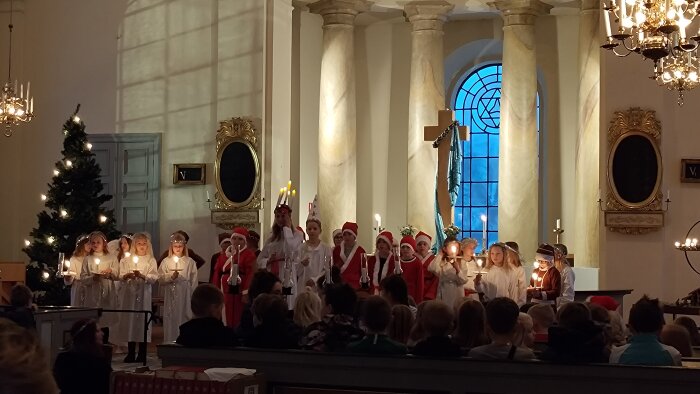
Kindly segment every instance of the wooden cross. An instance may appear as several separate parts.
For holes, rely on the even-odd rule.
[[[438,147],[438,160],[437,199],[439,204],[440,214],[442,218],[444,226],[448,226],[454,222],[454,214],[449,195],[447,177],[451,135],[449,133],[441,142]],[[438,126],[424,126],[424,140],[433,142],[454,122],[452,110],[447,109],[438,111]],[[458,126],[460,140],[468,140],[468,131],[466,126]]]

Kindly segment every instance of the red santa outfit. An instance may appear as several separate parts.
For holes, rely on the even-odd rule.
[[[236,327],[239,325],[241,316],[244,306],[241,296],[247,294],[256,266],[256,259],[255,252],[250,249],[245,247],[239,253],[231,247],[230,257],[225,259],[219,258],[214,273],[213,284],[219,288],[224,294],[224,312],[222,316],[224,324],[230,327]],[[238,274],[241,280],[238,294],[229,293],[229,287],[228,282],[231,272],[231,263],[238,263]],[[247,240],[248,234],[248,230],[242,227],[234,228],[231,238],[232,240],[236,238]]]
[[[372,278],[372,286],[377,290],[381,290],[380,284],[383,279],[394,272],[395,268],[395,263],[398,257],[391,252],[393,243],[393,234],[388,231],[382,231],[376,238],[375,244],[381,240],[387,243],[390,250],[389,254],[382,265],[381,260],[375,251],[375,255],[368,257],[368,266],[370,270],[370,275]]]
[[[423,301],[431,300],[435,300],[437,296],[437,291],[440,278],[428,270],[430,263],[434,260],[435,256],[430,250],[425,256],[417,256],[421,262],[423,269],[424,284],[423,291]],[[432,238],[427,234],[421,231],[416,236],[416,243],[425,242],[429,245],[431,244]]]
[[[341,277],[343,282],[348,284],[356,290],[360,288],[361,264],[362,255],[366,251],[356,243],[350,249],[346,249],[345,241],[340,245],[335,247],[333,251],[333,264],[340,268]],[[358,227],[356,223],[346,222],[342,228],[343,234],[351,234],[357,239]]]
[[[424,281],[423,266],[420,260],[415,256],[416,242],[412,236],[409,235],[402,238],[400,243],[400,247],[409,246],[413,252],[411,260],[406,260],[400,259],[401,267],[403,271],[402,275],[407,285],[409,295],[412,296],[417,305],[423,301],[424,287]]]

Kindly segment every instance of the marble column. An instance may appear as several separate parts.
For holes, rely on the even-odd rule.
[[[438,110],[445,109],[443,42],[443,25],[448,14],[455,6],[446,1],[439,0],[435,1],[413,1],[404,6],[405,13],[412,26],[412,44],[409,98],[407,208],[407,219],[408,223],[434,236],[435,228],[434,210],[435,202],[435,177],[437,166],[437,152],[424,137],[424,127],[438,124]]]
[[[537,78],[535,40],[535,21],[538,15],[547,13],[553,7],[538,0],[506,0],[493,3],[501,12],[504,20],[503,65],[500,117],[499,182],[498,215],[500,240],[518,242],[525,259],[531,261],[539,241],[539,163],[536,106],[537,88]]]
[[[579,60],[578,64],[579,82],[578,128],[575,175],[575,246],[569,249],[576,254],[576,266],[599,267],[599,208],[596,202],[599,188],[599,111],[600,89],[600,61],[599,34],[600,0],[582,0],[579,28]]]
[[[356,221],[357,180],[356,167],[356,124],[354,34],[354,21],[357,15],[369,7],[365,0],[322,0],[309,5],[310,12],[320,14],[323,18],[323,43],[320,81],[318,194],[321,213],[324,226],[324,239],[329,242],[333,228],[340,228],[344,221]],[[359,231],[371,231],[371,229],[362,229]]]

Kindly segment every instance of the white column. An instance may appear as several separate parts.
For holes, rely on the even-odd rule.
[[[311,12],[320,14],[323,18],[323,42],[320,89],[319,128],[319,161],[318,192],[324,228],[332,230],[324,232],[324,239],[329,240],[333,228],[340,228],[344,221],[354,221],[356,217],[356,122],[354,41],[353,37],[355,16],[369,7],[365,0],[322,0],[309,5]],[[370,231],[370,229],[361,229],[361,231]]]
[[[576,155],[575,182],[575,249],[570,249],[576,256],[576,266],[599,267],[599,208],[596,202],[599,188],[599,111],[600,89],[600,59],[599,34],[600,2],[596,0],[582,0],[579,29],[579,59],[578,66],[579,76],[578,133]]]
[[[552,7],[538,0],[507,0],[495,2],[496,7],[501,11],[504,20],[503,69],[501,98],[499,166],[499,196],[498,200],[499,228],[499,240],[518,242],[526,260],[533,258],[539,239],[539,230],[538,226],[539,212],[538,196],[539,192],[538,144],[536,107],[537,81],[535,42],[535,20],[538,15],[548,13]]]
[[[412,1],[404,7],[407,18],[412,23],[412,43],[409,103],[407,209],[408,223],[432,235],[435,231],[434,219],[435,189],[435,177],[437,166],[437,152],[424,137],[424,126],[437,125],[438,110],[445,109],[443,44],[443,25],[449,12],[455,7],[448,2],[440,0],[436,1]]]

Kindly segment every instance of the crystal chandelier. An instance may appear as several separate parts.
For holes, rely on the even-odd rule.
[[[698,43],[700,37],[697,33],[688,38],[687,33],[688,27],[700,11],[700,1],[688,0],[608,0],[603,4],[606,38],[602,48],[610,50],[617,56],[624,57],[633,52],[653,61],[653,73],[650,78],[656,80],[658,84],[672,91],[679,91],[678,105],[682,105],[684,92],[696,88],[700,82],[698,75]],[[617,28],[613,31],[611,26],[614,21]]]
[[[30,85],[28,83],[25,91],[23,84],[19,84],[19,90],[16,79],[13,85],[11,81],[12,49],[12,36],[13,26],[12,22],[13,4],[11,0],[10,5],[9,42],[8,78],[2,90],[0,98],[0,123],[5,125],[5,136],[9,138],[12,134],[12,127],[18,125],[22,122],[29,122],[33,117],[33,98],[30,97],[29,92]]]

